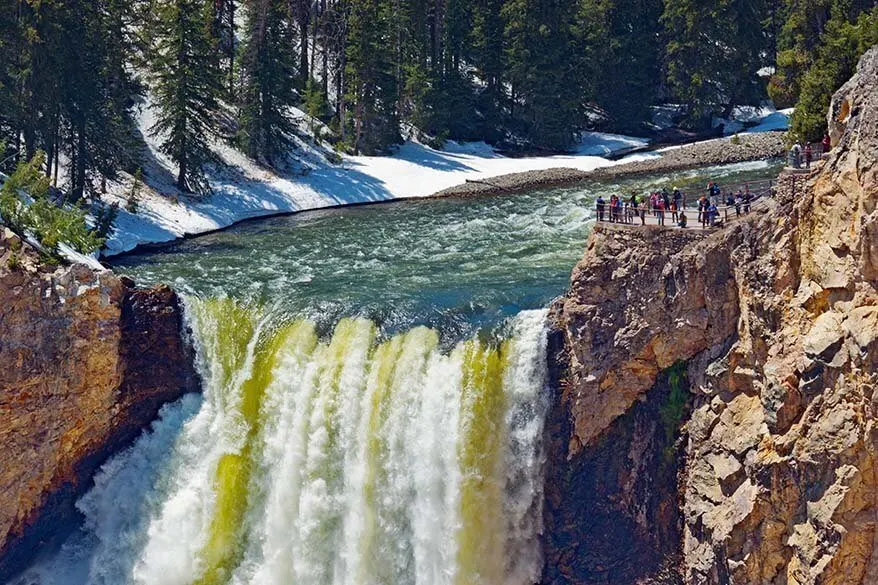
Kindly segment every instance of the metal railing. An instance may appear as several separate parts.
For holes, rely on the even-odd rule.
[[[671,228],[678,222],[679,214],[691,211],[698,212],[695,221],[703,227],[719,228],[730,220],[730,211],[734,212],[736,217],[750,212],[753,205],[766,197],[773,196],[776,180],[765,180],[738,184],[724,188],[718,196],[706,191],[704,197],[716,207],[715,217],[703,222],[703,215],[710,211],[696,207],[690,208],[688,194],[683,193],[682,207],[678,209],[651,206],[649,198],[643,198],[636,208],[623,198],[621,206],[612,207],[609,201],[605,202],[602,211],[600,203],[595,205],[597,221],[623,225],[646,225],[644,214],[650,217],[650,225],[665,225],[666,216],[670,216]],[[739,193],[744,195],[742,201],[731,204],[717,204],[718,199],[721,203],[730,193],[733,197]],[[699,197],[695,205],[701,205]],[[721,215],[723,223],[717,223]],[[636,223],[641,219],[641,224]]]

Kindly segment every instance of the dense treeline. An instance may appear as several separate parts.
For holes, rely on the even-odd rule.
[[[44,150],[46,173],[64,184],[74,200],[94,191],[119,169],[136,170],[142,142],[133,114],[139,101],[151,104],[154,122],[148,131],[160,139],[163,151],[178,166],[177,185],[183,191],[205,192],[204,166],[213,160],[211,141],[228,140],[265,165],[284,166],[297,128],[290,106],[297,106],[325,122],[330,130],[322,136],[347,152],[380,153],[412,132],[437,139],[481,139],[509,148],[565,149],[585,127],[643,133],[653,104],[671,102],[685,105],[684,125],[706,128],[714,115],[727,116],[735,105],[756,104],[770,95],[780,106],[798,105],[793,128],[802,138],[818,138],[831,92],[851,74],[859,54],[878,39],[878,10],[870,0],[365,0],[0,0],[0,141],[5,145],[0,167],[7,168]]]

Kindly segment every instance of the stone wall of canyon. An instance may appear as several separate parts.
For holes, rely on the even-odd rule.
[[[548,426],[550,460],[547,477],[545,583],[626,585],[638,583],[684,583],[691,585],[872,585],[878,582],[878,471],[876,465],[878,394],[878,138],[878,47],[863,56],[857,75],[835,95],[828,121],[836,148],[811,176],[782,175],[776,196],[750,215],[715,233],[596,227],[568,292],[554,307],[554,353],[559,395]],[[667,389],[670,375],[676,376],[675,391]]]
[[[96,272],[85,266],[55,267],[42,264],[38,255],[11,232],[0,228],[0,459],[0,493],[4,494],[0,517],[0,582],[23,567],[43,542],[61,539],[76,524],[75,499],[89,488],[93,473],[110,455],[124,448],[155,419],[161,406],[199,388],[190,346],[184,339],[183,313],[177,295],[166,287],[136,291],[132,283],[109,272]]]

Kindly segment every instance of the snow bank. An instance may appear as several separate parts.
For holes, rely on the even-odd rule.
[[[596,132],[584,133],[575,149],[576,154],[591,156],[608,156],[619,152],[647,146],[650,142],[646,139],[632,137],[621,135]]]
[[[317,150],[304,143],[300,145],[305,161],[301,174],[278,175],[259,167],[239,152],[227,146],[217,146],[217,151],[229,167],[209,176],[214,195],[204,198],[164,196],[174,193],[172,163],[158,151],[158,146],[148,133],[152,118],[147,107],[140,117],[140,126],[148,148],[144,169],[145,178],[150,188],[143,190],[134,215],[125,210],[125,199],[131,184],[129,179],[113,186],[105,199],[119,202],[121,209],[114,233],[109,240],[104,255],[109,256],[131,250],[141,243],[167,242],[185,235],[202,233],[222,228],[244,219],[280,213],[317,209],[333,206],[426,196],[470,180],[481,180],[495,176],[526,171],[567,167],[587,171],[616,163],[592,154],[605,154],[643,144],[642,140],[623,136],[603,134],[587,134],[573,155],[524,158],[501,157],[486,143],[451,143],[442,151],[412,142],[405,143],[394,155],[383,157],[344,156],[340,165],[329,165]]]
[[[788,129],[793,109],[776,110],[773,105],[767,104],[759,107],[747,106],[735,107],[729,120],[714,117],[713,124],[714,128],[724,123],[724,133],[728,135],[740,133],[757,133],[773,131],[784,131]]]
[[[793,112],[793,108],[773,112],[762,118],[759,124],[747,130],[754,133],[773,131],[786,131],[789,127],[790,119]]]

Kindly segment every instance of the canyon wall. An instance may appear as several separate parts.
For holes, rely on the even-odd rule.
[[[155,419],[161,406],[199,388],[189,344],[185,341],[182,309],[176,294],[166,287],[136,291],[132,282],[108,272],[96,272],[85,266],[55,267],[42,263],[37,253],[0,226],[0,459],[0,489],[4,504],[0,511],[0,582],[24,566],[42,543],[61,540],[76,523],[75,499],[88,489],[93,473],[112,454],[124,448]]]
[[[835,149],[812,175],[783,174],[775,197],[716,233],[597,226],[573,275],[570,292],[554,306],[554,353],[558,398],[549,421],[544,583],[738,585],[872,585],[878,583],[876,433],[878,345],[878,47],[863,56],[857,75],[836,94],[828,118]]]

